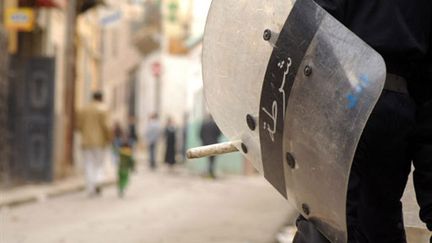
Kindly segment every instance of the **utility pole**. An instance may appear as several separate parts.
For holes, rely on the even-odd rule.
[[[4,1],[0,1],[0,24],[3,24],[4,16],[5,6],[4,8],[5,4]]]
[[[4,186],[9,186],[10,180],[10,143],[9,122],[9,117],[8,111],[9,105],[8,98],[9,88],[8,65],[9,67],[8,58],[8,53],[4,53],[0,58],[0,181]],[[0,50],[7,50],[7,34],[0,23]]]
[[[76,90],[75,80],[76,76],[75,71],[76,49],[76,45],[75,41],[76,35],[76,27],[77,5],[77,0],[68,0],[68,3],[66,7],[66,23],[65,46],[66,44],[65,53],[66,56],[65,61],[65,78],[64,76],[65,84],[64,94],[65,100],[65,131],[64,164],[68,168],[72,167],[73,161],[74,161],[73,154],[74,137],[75,105],[75,88]]]

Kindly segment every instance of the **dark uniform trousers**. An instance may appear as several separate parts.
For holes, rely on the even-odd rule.
[[[370,117],[360,140],[353,163],[350,177],[347,202],[347,220],[349,236],[349,243],[402,243],[406,242],[402,212],[401,198],[403,194],[411,168],[411,161],[415,167],[414,178],[417,200],[422,208],[420,215],[423,221],[429,222],[428,228],[432,230],[432,184],[432,100],[421,106],[415,104],[410,94],[384,90]],[[293,243],[312,243],[329,242],[315,228],[311,223],[300,216],[297,221],[298,230]]]

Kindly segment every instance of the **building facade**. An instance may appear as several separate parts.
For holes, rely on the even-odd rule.
[[[138,105],[140,109],[138,115],[138,132],[143,135],[150,115],[156,112],[160,115],[160,121],[164,126],[168,117],[174,119],[178,132],[178,152],[183,154],[182,141],[186,142],[186,149],[202,145],[199,136],[199,132],[203,118],[207,113],[203,92],[202,69],[201,71],[202,41],[207,13],[210,6],[211,0],[184,0],[162,0],[161,4],[162,22],[162,46],[160,50],[149,55],[143,59],[140,73]],[[244,163],[242,157],[238,154],[218,156],[217,170],[221,172],[239,174],[244,172]],[[207,163],[205,159],[187,161],[186,165],[193,173],[204,173],[207,169]],[[160,67],[160,73],[155,75],[154,68],[156,62]],[[161,97],[159,106],[157,96]],[[186,131],[186,138],[184,138],[184,131]]]
[[[27,1],[7,0],[2,3],[3,23],[7,31],[8,39],[8,48],[3,49],[10,58],[10,64],[8,70],[9,87],[8,114],[8,129],[10,133],[9,144],[11,148],[8,158],[10,184],[32,181],[49,181],[64,176],[67,170],[63,162],[64,120],[64,89],[65,43],[66,9],[63,1]]]
[[[110,111],[110,119],[112,123],[118,123],[126,127],[128,120],[128,116],[135,116],[135,91],[136,75],[141,59],[140,54],[134,45],[133,40],[135,24],[140,22],[142,9],[141,5],[136,4],[132,4],[127,1],[112,1],[90,10],[78,17],[77,28],[77,74],[76,107],[79,109],[91,101],[91,96],[94,91],[103,91],[105,98],[105,102]]]

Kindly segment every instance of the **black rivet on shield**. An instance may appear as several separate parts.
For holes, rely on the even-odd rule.
[[[302,204],[302,209],[305,214],[308,215],[310,214],[310,209],[308,205],[306,204]]]
[[[248,114],[246,117],[247,124],[249,128],[253,131],[256,129],[256,122],[255,118]]]
[[[304,70],[304,75],[306,76],[310,76],[312,73],[312,67],[311,67],[307,65]]]
[[[286,155],[286,161],[290,168],[293,169],[295,168],[296,164],[295,159],[293,155],[291,153],[287,152]]]
[[[247,147],[243,142],[241,145],[242,150],[246,155],[248,152],[248,148]]]
[[[263,38],[265,41],[269,41],[271,38],[272,34],[271,30],[267,29],[266,29],[263,34]]]

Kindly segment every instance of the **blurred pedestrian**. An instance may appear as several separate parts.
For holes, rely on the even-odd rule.
[[[171,168],[175,165],[176,161],[176,130],[173,119],[169,117],[167,120],[167,123],[165,129],[165,149],[166,147],[165,154],[165,161],[169,166]]]
[[[209,145],[218,143],[221,132],[216,124],[213,120],[211,116],[209,114],[204,120],[201,127],[200,132],[200,137],[203,145]],[[211,156],[209,157],[208,170],[208,174],[212,179],[216,178],[215,171],[215,156]]]
[[[90,196],[101,194],[100,182],[100,178],[102,171],[105,153],[105,149],[111,141],[111,132],[108,126],[108,113],[102,103],[103,101],[103,96],[101,92],[95,92],[93,95],[93,101],[78,112],[76,125],[82,137],[82,148],[85,170],[87,190]]]
[[[120,158],[119,152],[123,140],[122,140],[125,135],[121,126],[120,123],[116,122],[114,124],[113,137],[111,146],[112,150],[113,158],[113,163],[117,168]]]
[[[147,141],[149,154],[149,163],[150,167],[152,170],[156,169],[156,157],[157,143],[158,143],[161,131],[161,127],[158,118],[158,114],[154,113],[150,117],[146,130],[145,136]]]
[[[130,115],[128,122],[128,139],[133,149],[138,140],[138,137],[136,131],[135,117],[131,116]]]
[[[129,172],[135,170],[135,161],[133,155],[131,142],[128,136],[123,136],[120,147],[118,152],[119,156],[119,161],[117,169],[118,181],[117,179],[118,190],[118,194],[121,199],[124,195],[125,189],[128,184],[129,180]]]
[[[112,148],[115,160],[114,158],[114,161],[116,165],[117,165],[119,161],[119,151],[122,141],[123,136],[124,138],[124,134],[123,130],[118,122],[117,121],[114,125],[113,135]]]
[[[182,132],[182,136],[181,151],[182,158],[184,162],[187,160],[186,155],[187,147],[187,143],[188,125],[188,121],[189,115],[186,113],[185,112],[183,119],[183,128],[181,132]]]

